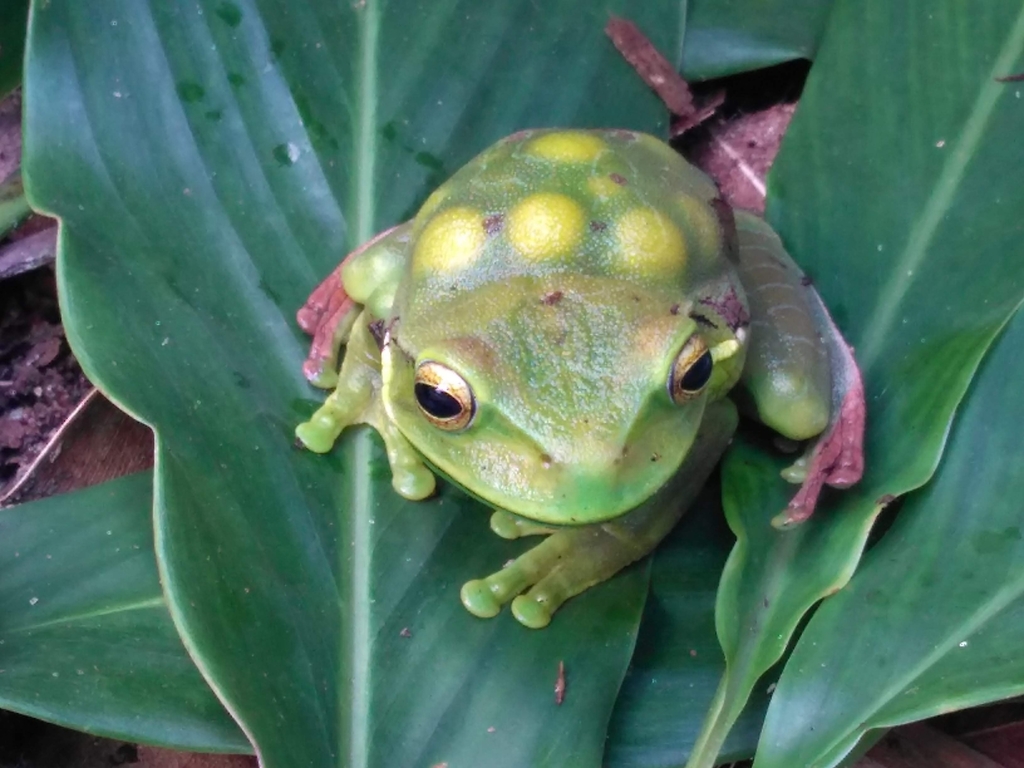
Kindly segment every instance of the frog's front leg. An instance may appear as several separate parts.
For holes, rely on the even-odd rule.
[[[566,600],[611,577],[621,569],[651,552],[674,526],[704,484],[730,440],[737,423],[736,410],[729,400],[708,404],[694,443],[686,459],[673,479],[642,506],[609,522],[556,530],[544,541],[519,557],[505,568],[485,578],[466,583],[461,590],[462,602],[471,613],[483,618],[495,617],[502,605],[512,600],[512,613],[525,627],[538,628],[546,626],[554,613]],[[520,535],[544,532],[526,527]]]
[[[352,326],[337,386],[324,403],[309,419],[296,428],[296,437],[307,449],[319,453],[327,453],[346,427],[362,423],[368,424],[376,429],[384,440],[391,469],[393,487],[403,497],[415,500],[426,498],[434,492],[436,481],[433,474],[422,461],[419,454],[386,416],[380,395],[382,382],[380,349],[369,329],[372,319],[367,311],[362,311]]]
[[[739,244],[739,272],[750,303],[751,340],[742,380],[754,416],[783,435],[798,440],[815,438],[804,456],[782,474],[790,482],[801,483],[800,490],[772,524],[783,527],[800,522],[812,514],[823,486],[848,487],[859,480],[863,470],[864,392],[860,375],[850,350],[815,291],[768,224],[753,215],[738,211],[735,218]]]

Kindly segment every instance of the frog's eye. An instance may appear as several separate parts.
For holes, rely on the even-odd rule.
[[[414,389],[416,401],[427,420],[441,429],[448,431],[457,431],[466,428],[472,420],[475,413],[475,399],[469,385],[458,373],[437,362],[428,360],[420,363],[416,368]]]
[[[711,352],[699,335],[693,335],[686,343],[675,360],[668,383],[670,396],[676,404],[682,404],[700,395],[711,378],[713,363]]]

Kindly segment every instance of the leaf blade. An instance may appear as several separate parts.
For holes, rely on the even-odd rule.
[[[433,590],[418,603],[425,616],[434,612],[434,649],[449,640],[437,629],[453,625],[452,638],[477,650],[458,674],[487,684],[491,697],[533,697],[550,684],[546,672],[509,681],[481,649],[499,648],[525,633],[519,665],[541,650],[565,655],[579,681],[594,679],[593,697],[567,695],[562,716],[581,715],[557,745],[585,765],[599,762],[604,725],[631,650],[647,580],[642,568],[574,602],[566,616],[583,603],[605,622],[593,629],[608,639],[582,659],[572,645],[572,618],[534,636],[505,617],[482,623],[462,612],[454,574],[497,570],[510,546],[488,538],[478,506],[448,495],[424,506],[395,501],[377,440],[357,431],[326,458],[293,450],[292,427],[310,413],[316,400],[300,375],[303,340],[291,317],[300,300],[368,224],[377,227],[406,215],[436,182],[478,149],[528,120],[546,124],[664,124],[658,104],[601,36],[606,8],[546,7],[522,1],[491,13],[467,2],[435,9],[412,1],[383,5],[378,51],[410,50],[407,69],[377,63],[359,25],[361,4],[263,2],[202,4],[195,11],[119,2],[103,20],[65,1],[42,6],[33,18],[26,92],[26,179],[30,198],[63,219],[58,270],[70,341],[88,371],[113,398],[157,429],[156,527],[161,568],[176,625],[207,679],[254,739],[264,764],[381,764],[389,750],[488,750],[508,760],[564,765],[564,755],[542,751],[557,719],[539,720],[530,707],[509,706],[532,738],[516,738],[515,727],[446,729],[436,744],[411,724],[432,713],[430,679],[414,692],[395,682],[377,656],[399,641],[387,610],[412,610],[394,596],[418,594],[404,561],[412,542],[428,542],[416,562],[429,566],[433,542],[450,552],[448,570],[432,574]],[[387,722],[388,686],[421,707]],[[485,542],[459,561],[450,543],[470,533]],[[52,113],[41,83],[59,83],[51,93],[77,121]],[[521,60],[519,72],[496,66],[494,80],[481,78],[484,63]],[[602,102],[584,99],[583,83],[602,80]],[[415,743],[379,736],[405,727],[421,734]],[[563,26],[552,21],[571,12],[590,23]],[[433,28],[434,39],[426,46],[409,32]],[[377,94],[364,74],[377,65]],[[92,46],[102,46],[103,57],[81,55]]]
[[[815,517],[794,532],[776,532],[769,524],[784,491],[781,483],[764,504],[750,499],[732,515],[726,487],[726,508],[732,525],[751,550],[737,549],[735,566],[726,569],[720,594],[720,632],[731,666],[725,677],[733,694],[720,717],[708,719],[707,728],[721,737],[741,710],[754,681],[781,655],[805,611],[843,585],[855,568],[874,517],[886,500],[922,486],[934,473],[954,413],[985,352],[1024,294],[1024,271],[1012,245],[1021,227],[1002,204],[1020,200],[1020,191],[992,171],[1001,164],[1024,161],[1017,147],[1006,144],[1016,120],[1013,94],[1004,90],[992,108],[987,77],[1012,54],[1019,57],[1019,9],[1008,4],[988,6],[985,14],[971,15],[953,2],[917,8],[907,16],[881,3],[858,3],[837,1],[803,98],[769,179],[768,217],[815,283],[862,362],[868,403],[865,476],[859,485],[825,503]],[[747,462],[752,480],[777,470],[770,461],[729,457],[725,475],[736,460]],[[982,250],[987,258],[969,262],[961,255]],[[963,30],[970,30],[971,45],[961,45]],[[702,758],[707,765],[715,751],[713,743]],[[892,104],[911,105],[908,112],[892,109]],[[954,153],[949,159],[944,135]],[[774,582],[779,590],[761,588]]]
[[[958,420],[940,472],[933,484],[909,497],[892,529],[866,557],[861,569],[846,588],[818,610],[794,651],[791,667],[783,675],[767,717],[757,765],[791,765],[793,760],[829,766],[838,763],[868,729],[888,727],[1017,694],[1024,689],[1024,668],[1014,651],[1024,620],[1024,562],[1021,555],[1018,498],[1022,477],[1016,466],[999,463],[995,457],[1015,454],[1020,440],[1016,429],[991,424],[991,403],[1001,403],[1010,425],[1021,408],[1013,385],[1020,367],[1017,351],[1024,328],[1019,312],[983,366]],[[827,690],[843,690],[843,696],[825,695]],[[813,733],[806,728],[813,710]],[[841,637],[844,653],[835,653]],[[799,743],[787,734],[801,733]]]
[[[807,2],[751,2],[747,0],[690,0],[688,6],[686,38],[681,57],[681,71],[688,77],[703,79],[725,76],[767,67],[796,59],[814,59],[833,4],[832,1],[811,0]]]
[[[706,711],[714,699],[718,682],[725,668],[715,630],[715,595],[722,571],[734,541],[723,516],[716,483],[712,482],[655,554],[650,589],[635,653],[616,704],[609,728],[605,762],[612,768],[646,768],[650,766],[676,766],[685,762],[695,745]],[[753,756],[768,700],[766,690],[762,687],[723,746],[722,760],[743,760]]]
[[[156,574],[150,517],[152,475],[147,472],[77,492],[0,511],[0,676],[0,703],[4,708],[101,735],[184,749],[233,752],[249,752],[248,742],[209,690],[185,652],[171,622]]]

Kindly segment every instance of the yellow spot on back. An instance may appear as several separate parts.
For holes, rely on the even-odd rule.
[[[584,233],[586,224],[586,214],[582,206],[568,196],[555,193],[537,193],[522,200],[508,213],[505,232],[510,242],[523,257],[530,259],[546,259],[566,253],[578,245]]]
[[[428,222],[419,237],[415,246],[414,261],[417,268],[443,272],[459,270],[471,265],[478,257],[486,239],[483,216],[479,211],[466,207],[454,207],[439,214]]]
[[[617,194],[622,191],[623,186],[615,182],[607,175],[600,175],[598,176],[592,176],[587,179],[587,187],[589,192],[594,196],[598,198],[608,198]]]
[[[608,148],[605,142],[597,136],[589,133],[578,131],[562,131],[542,135],[529,141],[525,148],[527,153],[552,161],[566,163],[580,163],[593,161]]]
[[[685,195],[679,198],[679,204],[685,217],[687,234],[693,241],[702,255],[708,258],[713,257],[719,253],[722,243],[719,219],[713,209],[703,201],[693,196]]]
[[[618,267],[622,270],[643,274],[648,273],[676,274],[685,266],[687,253],[684,241],[678,228],[668,217],[654,209],[646,207],[638,207],[625,212],[615,223],[615,234],[619,251]]]

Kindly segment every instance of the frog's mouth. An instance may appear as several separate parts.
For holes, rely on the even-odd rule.
[[[582,467],[571,465],[546,467],[542,470],[524,467],[515,461],[486,462],[473,450],[460,454],[452,469],[421,451],[421,458],[438,476],[450,482],[472,498],[494,509],[500,509],[524,518],[555,527],[571,527],[608,521],[636,509],[658,493],[678,472],[692,444],[691,440],[681,439],[673,446],[672,455],[642,457],[642,467]],[[455,478],[454,471],[472,478],[474,482],[470,485]],[[521,471],[507,471],[510,467],[518,467]],[[442,455],[441,460],[449,459],[454,457]]]
[[[458,481],[442,469],[428,459],[424,457],[423,460],[427,467],[436,475],[466,495],[478,502],[493,509],[501,510],[524,517],[526,516],[500,505],[498,505]],[[554,523],[548,522],[544,523],[554,528],[571,528],[576,527],[580,524],[566,523]]]
[[[552,529],[572,529],[591,524],[607,522],[648,504],[668,503],[671,499],[665,498],[667,492],[675,490],[675,476],[671,476],[660,486],[654,489],[649,495],[639,498],[637,502],[618,512],[610,512],[606,515],[588,518],[582,513],[572,516],[569,521],[562,519],[555,521],[547,517],[541,518],[530,514],[526,511],[509,509],[509,505],[500,505],[485,498],[459,482],[427,460],[426,465],[439,477],[455,487],[461,492],[478,502],[494,510],[500,510],[524,519],[540,523]]]

